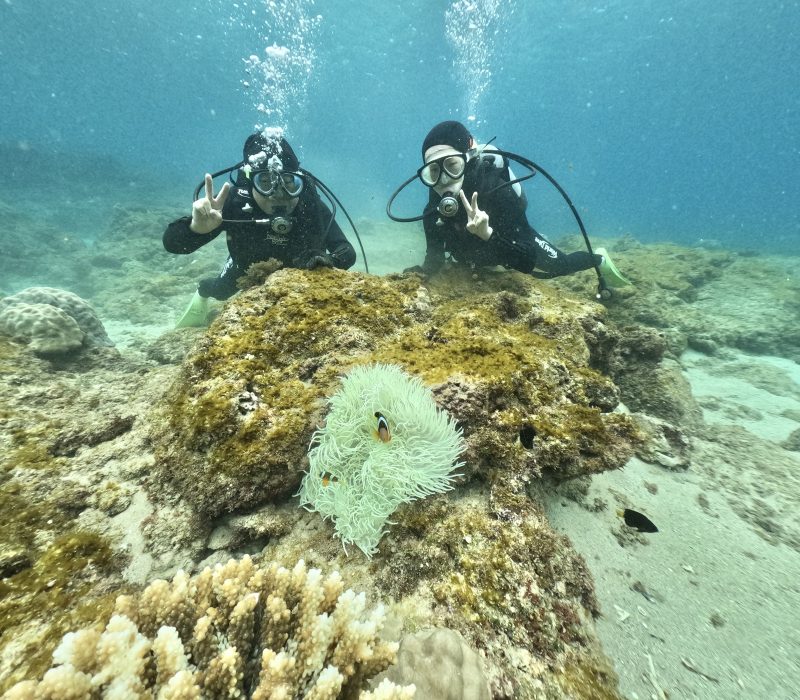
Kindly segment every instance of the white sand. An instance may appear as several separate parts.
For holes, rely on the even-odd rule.
[[[633,459],[623,470],[595,477],[585,504],[601,498],[608,508],[594,513],[573,501],[554,496],[548,507],[553,525],[570,536],[577,549],[585,556],[594,576],[604,617],[598,621],[598,633],[619,674],[621,690],[630,698],[752,698],[776,700],[800,698],[800,560],[797,519],[800,508],[800,453],[783,450],[779,445],[798,425],[794,411],[800,410],[800,367],[788,360],[738,355],[722,360],[687,353],[682,362],[710,429],[704,439],[696,438],[693,462],[688,472],[672,472]],[[646,513],[660,527],[660,533],[623,537],[624,548],[613,535],[625,527],[614,511],[627,506]],[[631,588],[638,580],[652,599]],[[687,668],[687,664],[715,679],[710,680]],[[733,443],[724,434],[730,429],[736,430]],[[650,659],[657,677],[652,679]]]

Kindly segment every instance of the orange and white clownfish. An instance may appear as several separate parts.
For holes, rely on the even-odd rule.
[[[325,471],[322,476],[322,483],[323,487],[328,487],[332,483],[338,482],[338,478],[330,473]]]
[[[382,442],[387,443],[391,440],[391,435],[388,422],[381,412],[375,412],[374,416],[377,418],[377,428],[376,432],[377,436]]]

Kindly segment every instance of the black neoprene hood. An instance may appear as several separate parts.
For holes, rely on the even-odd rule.
[[[432,128],[424,140],[422,146],[422,154],[423,160],[426,151],[433,146],[440,145],[448,145],[462,153],[468,152],[472,136],[465,126],[459,122],[451,120],[441,122]]]

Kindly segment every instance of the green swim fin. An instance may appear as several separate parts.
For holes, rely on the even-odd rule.
[[[175,328],[192,327],[202,327],[206,325],[210,309],[208,298],[202,296],[196,291],[191,300],[188,306],[181,317],[176,323]]]
[[[605,248],[594,248],[595,253],[601,255],[603,259],[599,266],[599,268],[608,286],[612,288],[617,288],[631,285],[632,283],[625,277],[619,271],[607,252]]]

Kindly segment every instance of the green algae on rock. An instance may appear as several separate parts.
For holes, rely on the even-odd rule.
[[[598,605],[586,562],[572,550],[567,539],[550,528],[541,510],[531,500],[515,501],[513,513],[506,499],[503,513],[486,502],[479,491],[472,489],[466,497],[458,500],[443,496],[400,509],[394,518],[398,522],[386,539],[393,555],[381,562],[380,586],[391,598],[422,597],[433,609],[425,619],[427,624],[444,624],[457,630],[474,646],[484,650],[493,689],[510,697],[532,698],[555,682],[555,671],[576,665],[603,666],[588,620],[598,614]],[[604,688],[612,698],[617,684],[612,671],[598,676],[594,688]],[[597,697],[587,690],[569,697]]]
[[[39,674],[49,667],[51,653],[63,634],[75,625],[92,624],[113,606],[114,594],[98,590],[98,583],[118,567],[109,542],[98,534],[80,530],[68,530],[39,552],[32,545],[30,565],[2,579],[0,584],[0,636],[2,651],[0,691],[30,674]],[[33,532],[36,526],[53,526],[52,509],[46,508],[25,509],[17,504],[17,519],[23,519]],[[8,545],[4,542],[2,547],[5,552]]]
[[[601,323],[602,306],[571,299],[516,273],[488,274],[476,283],[468,272],[457,270],[444,274],[428,293],[415,276],[381,278],[335,270],[312,271],[281,270],[271,275],[263,286],[249,289],[230,302],[196,347],[160,408],[164,426],[154,430],[159,481],[172,484],[195,509],[210,517],[285,500],[297,491],[306,459],[305,452],[315,427],[323,420],[324,397],[333,393],[340,375],[355,363],[378,362],[398,364],[432,388],[438,402],[465,427],[473,469],[522,468],[536,475],[547,469],[568,477],[586,469],[575,464],[591,463],[591,472],[620,466],[630,454],[625,445],[635,433],[624,416],[609,413],[618,403],[614,384],[588,366],[591,351],[583,327]],[[535,449],[520,448],[518,436],[526,425],[537,429],[541,430]]]
[[[59,364],[37,357],[26,345],[0,341],[0,363],[4,381],[0,382],[0,507],[5,517],[0,542],[0,692],[15,681],[48,668],[52,650],[67,629],[95,622],[100,612],[109,609],[117,592],[126,587],[121,575],[128,553],[106,515],[90,507],[95,504],[115,513],[124,507],[132,467],[148,460],[143,456],[144,428],[135,440],[130,436],[138,430],[132,416],[143,415],[148,396],[159,392],[158,382],[138,363],[122,358],[115,352],[99,356],[86,349],[68,363]],[[151,371],[157,376],[164,371],[160,368]]]
[[[284,269],[273,274],[264,286],[245,291],[224,310],[184,364],[182,375],[168,393],[162,407],[165,427],[154,436],[160,477],[176,485],[197,511],[210,515],[249,509],[267,502],[283,501],[297,491],[312,433],[320,420],[325,396],[331,394],[339,376],[352,361],[352,357],[409,323],[417,284],[410,281],[394,284],[380,278],[326,270],[312,273]]]
[[[112,550],[112,543],[99,534],[78,528],[75,522],[75,510],[85,505],[83,487],[63,479],[66,459],[54,457],[48,450],[44,436],[48,433],[40,428],[26,433],[23,438],[12,432],[12,440],[24,439],[23,445],[10,451],[4,461],[4,477],[0,490],[0,506],[5,520],[0,539],[0,689],[26,675],[48,667],[50,654],[63,633],[77,622],[94,621],[96,611],[109,606],[109,594],[101,591],[108,576],[119,570],[120,562]]]

